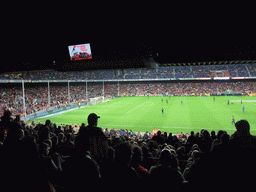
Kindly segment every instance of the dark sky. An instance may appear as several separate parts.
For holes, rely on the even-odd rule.
[[[74,32],[71,30],[56,30],[49,28],[38,27],[36,28],[24,28],[27,30],[21,30],[14,35],[7,35],[8,42],[4,47],[3,55],[1,63],[2,71],[6,72],[10,71],[52,69],[65,71],[95,69],[144,67],[143,58],[147,58],[151,53],[157,63],[179,63],[216,61],[247,60],[256,60],[256,46],[253,41],[242,41],[222,36],[205,37],[200,34],[187,36],[183,34],[172,35],[166,36],[160,33],[147,34],[151,38],[139,38],[139,37],[120,34],[110,34],[112,35],[98,33],[95,35],[87,34],[81,35],[81,32]],[[92,55],[92,59],[84,61],[70,61],[68,50],[68,45],[83,44],[90,43]],[[55,60],[55,66],[53,63]]]

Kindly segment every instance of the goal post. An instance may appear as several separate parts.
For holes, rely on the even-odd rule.
[[[234,93],[233,90],[226,90],[225,92],[225,96],[229,96],[232,95],[233,97]]]
[[[102,103],[104,101],[104,97],[103,96],[99,96],[101,97],[90,98],[90,102],[92,105],[96,105],[98,103]]]

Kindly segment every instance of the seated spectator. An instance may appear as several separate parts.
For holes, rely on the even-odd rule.
[[[215,146],[214,145],[220,144],[221,142],[221,135],[225,132],[223,130],[219,130],[217,134],[215,141],[214,139],[213,141],[211,149]]]
[[[183,172],[186,166],[188,157],[187,158],[187,154],[185,152],[185,148],[186,147],[182,146],[178,148],[177,151],[177,157],[179,161],[179,166],[181,170],[181,172]]]
[[[74,143],[72,141],[72,135],[73,134],[70,133],[66,134],[66,140],[63,146],[60,146],[64,148],[59,150],[61,150],[61,155],[64,156],[71,156],[74,151]]]
[[[211,131],[211,138],[213,142],[217,137],[215,134],[215,131]]]
[[[142,161],[142,151],[140,147],[137,146],[133,148],[133,155],[131,163],[131,168],[132,166],[140,177],[140,179],[147,179],[148,175],[148,170],[143,167],[140,165]]]
[[[148,152],[149,154],[150,152],[151,156],[155,148],[154,145],[154,141],[150,140],[147,145]]]
[[[46,140],[50,139],[50,124],[51,124],[50,120],[46,120],[46,121],[45,125],[41,126],[38,131],[39,139],[38,143],[41,143],[45,141]]]
[[[140,130],[137,134],[137,138],[139,139],[143,138],[142,137]]]
[[[161,135],[161,131],[158,131],[156,136],[152,136],[154,137],[150,140],[156,141],[158,145],[160,145],[164,144],[164,139]]]
[[[75,145],[75,151],[72,156],[66,159],[62,164],[62,173],[59,177],[59,186],[63,187],[66,191],[83,191],[88,189],[88,185],[89,185],[98,181],[97,180],[101,178],[100,171],[99,167],[96,161],[92,159],[89,152],[87,151],[83,142],[76,142]],[[95,185],[94,184],[94,189],[98,189],[99,186]]]
[[[147,145],[145,144],[143,144],[141,148],[142,150],[142,157],[143,157],[142,159],[141,166],[147,169],[148,171],[152,165],[153,160],[152,159],[153,155],[148,152]]]
[[[256,171],[256,167],[254,165],[255,160],[256,144],[256,138],[250,135],[250,128],[249,123],[245,120],[241,120],[236,123],[237,133],[235,137],[228,142],[228,136],[223,135],[224,143],[229,142],[230,147],[226,149],[224,153],[220,151],[214,150],[206,155],[208,156],[201,157],[197,164],[194,164],[191,168],[188,174],[186,179],[195,187],[200,181],[205,187],[211,185],[211,182],[218,183],[218,186],[213,186],[212,190],[217,190],[221,185],[223,190],[230,190],[241,189],[249,190],[253,185],[254,180],[249,173]]]
[[[149,139],[149,136],[148,131],[144,134],[143,139],[145,141]]]
[[[127,142],[121,142],[114,146],[115,154],[114,164],[113,165],[112,170],[113,171],[109,172],[109,176],[106,178],[104,179],[112,180],[113,177],[115,177],[115,181],[118,181],[118,183],[124,180],[126,180],[130,182],[135,181],[140,178],[134,168],[132,168],[130,163],[131,163],[132,156],[133,154],[131,145]]]
[[[112,147],[111,148],[109,143],[108,151],[108,155],[107,160],[103,162],[100,168],[101,179],[102,178],[106,178],[109,174],[110,173],[111,173],[114,162],[115,155],[115,151]]]
[[[207,130],[203,130],[202,132],[201,143],[198,143],[202,145],[199,145],[199,146],[201,150],[201,152],[206,153],[208,153],[211,149],[212,144],[212,140],[208,131]]]
[[[177,160],[169,150],[165,149],[161,152],[160,156],[160,160],[159,165],[153,166],[150,168],[149,175],[150,180],[155,181],[160,181],[164,183],[168,183],[175,187],[175,188],[182,184],[185,180],[181,172],[177,170],[176,164],[177,166]]]
[[[194,146],[192,145],[197,143],[197,140],[194,134],[194,131],[191,131],[191,134],[188,139],[187,142],[190,143],[191,147]]]
[[[5,184],[1,187],[3,191],[13,191],[17,190],[18,185],[19,190],[30,191],[51,191],[49,182],[49,178],[45,177],[39,158],[36,144],[34,138],[29,136],[23,139],[22,131],[18,129],[15,130],[15,127],[12,127],[8,132],[7,137],[4,144],[4,148],[3,155],[1,159],[1,164],[5,166],[2,169],[2,174],[5,177],[2,177],[2,182]]]
[[[173,145],[173,140],[172,133],[169,133],[167,140],[167,144],[169,145]]]

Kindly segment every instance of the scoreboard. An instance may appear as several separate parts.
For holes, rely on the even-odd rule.
[[[72,45],[68,46],[70,58],[70,60],[74,61],[75,60],[83,60],[92,59],[92,57],[91,48],[89,43],[85,44]]]

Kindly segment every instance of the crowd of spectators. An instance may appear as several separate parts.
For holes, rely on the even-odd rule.
[[[224,130],[220,130],[216,133],[205,129],[195,133],[191,131],[190,135],[182,132],[175,134],[160,131],[155,128],[152,133],[147,132],[143,134],[130,130],[101,128],[97,126],[100,117],[93,113],[87,117],[88,125],[57,125],[49,120],[42,124],[29,124],[21,121],[19,116],[12,120],[10,111],[6,111],[0,122],[0,162],[2,166],[1,191],[13,191],[18,189],[22,191],[84,191],[91,187],[95,190],[106,190],[117,191],[126,184],[134,186],[136,190],[159,190],[186,191],[190,190],[203,191],[208,190],[215,191],[240,190],[247,191],[254,188],[254,178],[252,174],[256,171],[255,162],[256,138],[250,134],[250,124],[245,120],[241,120],[235,123],[236,131],[230,135]]]
[[[190,66],[179,66],[165,67],[161,67],[154,69],[135,69],[113,70],[102,70],[88,71],[80,72],[82,71],[72,72],[60,72],[51,70],[45,71],[29,71],[25,72],[5,73],[0,74],[0,80],[11,80],[15,79],[20,80],[22,79],[27,80],[90,80],[96,80],[119,79],[146,79],[177,78],[193,78],[210,77],[212,76],[211,71],[223,71],[223,76],[227,76],[224,73],[225,70],[231,77],[243,77],[256,76],[255,64],[235,64],[233,65],[212,65]],[[214,74],[215,77],[220,75]]]
[[[251,77],[252,76],[256,76],[256,64],[251,64],[253,65],[248,65],[248,69],[249,69]]]
[[[197,95],[223,93],[227,90],[233,90],[234,93],[247,93],[256,92],[256,82],[250,82],[239,81],[235,82],[220,82],[176,83],[167,83],[145,82],[120,82],[119,86],[115,83],[104,83],[104,96],[107,97],[127,96],[168,95],[181,95],[185,94],[190,95],[194,94]],[[26,113],[29,114],[44,110],[50,107],[66,106],[69,104],[68,89],[68,85],[50,85],[50,105],[48,102],[48,84],[29,84],[25,86],[25,101]],[[24,115],[23,96],[22,86],[18,85],[12,86],[12,83],[7,86],[0,88],[0,100],[2,111],[7,108],[13,111],[14,115]],[[86,97],[86,84],[79,84],[73,83],[70,87],[70,102],[78,102],[82,100],[98,97],[103,95],[103,83],[87,83],[87,91],[88,97]]]

